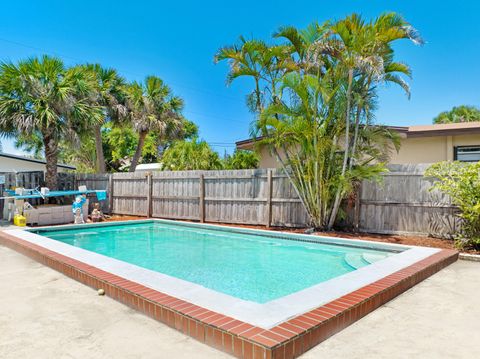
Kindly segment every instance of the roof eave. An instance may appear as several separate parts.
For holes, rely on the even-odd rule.
[[[4,153],[0,153],[0,157],[4,157],[22,161],[29,162],[33,163],[46,164],[46,161],[20,156]],[[61,164],[57,163],[57,167],[73,170],[76,170],[76,168],[77,167],[64,164]]]
[[[475,134],[480,134],[480,127],[476,128],[468,128],[450,129],[446,129],[415,131],[407,131],[407,138],[435,137],[440,136],[468,135]]]

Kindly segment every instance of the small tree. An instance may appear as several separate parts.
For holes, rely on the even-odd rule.
[[[448,195],[454,205],[458,206],[460,212],[459,215],[462,221],[462,227],[461,232],[455,235],[456,243],[457,247],[480,249],[480,162],[470,163],[456,162],[443,162],[437,163],[429,167],[425,173],[425,177],[435,178],[437,181],[433,183],[432,190],[436,189]]]

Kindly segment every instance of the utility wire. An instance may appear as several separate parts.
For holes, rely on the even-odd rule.
[[[247,125],[246,124],[244,121],[226,118],[227,117],[220,117],[215,115],[211,115],[202,113],[195,112],[195,111],[186,110],[183,112],[188,113],[190,113],[191,114],[205,117],[212,118],[224,121],[228,123],[232,122],[239,123],[243,125]]]
[[[50,54],[67,59],[81,63],[85,63],[86,61],[73,57],[57,52],[47,50],[37,47],[3,38],[0,37],[0,41],[27,48],[37,51]],[[226,98],[232,100],[245,102],[238,98],[232,97],[206,90],[184,85],[174,82],[168,81],[176,86],[186,88],[195,91],[207,94],[211,94],[215,96]],[[194,111],[186,110],[183,112],[192,114],[209,118],[212,118],[228,122],[230,123],[233,122],[245,125],[245,122],[243,121],[221,117],[213,115],[201,113]],[[236,147],[235,143],[215,142],[207,142],[211,145],[215,147]],[[142,77],[142,75],[127,71],[123,69],[118,70],[136,77]]]
[[[88,61],[82,60],[78,58],[72,57],[61,53],[48,50],[18,42],[3,38],[0,38],[0,41],[31,49],[45,53],[48,53],[60,57],[82,63],[88,63]],[[230,100],[242,102],[244,105],[245,101],[244,100],[236,97],[220,94],[216,92],[198,88],[192,86],[179,83],[175,81],[170,81],[168,82],[176,86],[203,93],[225,98]],[[141,78],[145,76],[123,69],[119,68],[120,72],[129,74],[136,77]]]

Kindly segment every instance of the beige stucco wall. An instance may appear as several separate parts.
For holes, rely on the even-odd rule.
[[[269,150],[266,147],[262,146],[259,150],[259,155],[260,159],[259,164],[259,168],[275,168],[280,167],[280,166],[276,159],[273,155],[271,155]]]
[[[393,151],[392,153],[390,162],[394,164],[415,163],[431,163],[448,160],[453,160],[453,150],[451,154],[447,153],[448,148],[447,144],[447,140],[445,136],[440,136],[438,137],[431,137],[403,139],[401,142],[401,146],[399,152]]]
[[[395,150],[391,155],[390,163],[394,164],[417,163],[432,163],[454,159],[454,146],[480,145],[480,134],[473,134],[471,135],[449,136],[439,136],[415,138],[406,138],[401,140],[401,147],[398,153]],[[265,147],[259,149],[260,159],[259,168],[270,168],[279,167],[279,165],[274,157],[269,152]]]
[[[471,134],[473,135],[450,136],[442,136],[415,138],[407,138],[402,140],[400,151],[392,153],[390,163],[396,164],[415,163],[433,163],[441,161],[452,161],[454,158],[454,147],[459,146],[476,145],[480,145],[480,134]]]

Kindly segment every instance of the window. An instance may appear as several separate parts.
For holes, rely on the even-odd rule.
[[[475,162],[480,161],[480,146],[459,146],[454,148],[454,160],[456,160],[466,162]]]

